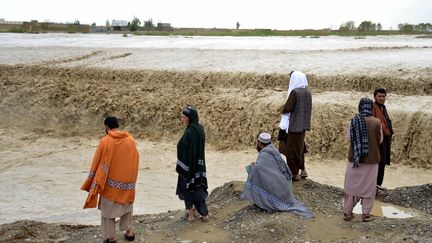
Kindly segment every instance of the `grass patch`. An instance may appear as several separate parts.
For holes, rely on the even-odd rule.
[[[229,29],[175,29],[168,31],[142,31],[130,32],[136,35],[161,36],[175,35],[184,36],[297,36],[317,38],[321,36],[328,36],[332,35],[341,36],[367,36],[390,35],[402,35],[400,34],[416,35],[420,34],[419,32],[405,33],[398,31],[381,31],[361,32],[359,31],[343,32],[336,30],[282,30],[260,29],[241,30]]]

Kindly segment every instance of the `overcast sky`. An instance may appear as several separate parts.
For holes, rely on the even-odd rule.
[[[240,28],[302,29],[311,28],[315,29],[326,28],[337,28],[346,21],[353,20],[357,26],[364,20],[369,20],[376,23],[381,23],[384,29],[397,29],[398,23],[409,23],[416,24],[424,22],[432,23],[432,0],[300,0],[296,1],[286,0],[195,0],[155,0],[151,1],[143,0],[76,0],[72,1],[52,0],[2,0],[0,7],[0,18],[12,21],[28,21],[34,19],[41,21],[49,20],[51,22],[72,22],[77,19],[84,24],[90,24],[95,22],[99,25],[104,25],[107,19],[131,20],[135,16],[142,20],[152,18],[154,22],[165,22],[170,23],[175,27],[234,28],[237,21],[241,24]]]

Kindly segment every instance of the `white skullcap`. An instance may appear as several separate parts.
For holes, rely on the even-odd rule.
[[[259,141],[262,143],[266,144],[271,143],[271,135],[268,133],[261,133],[258,138],[258,142]]]

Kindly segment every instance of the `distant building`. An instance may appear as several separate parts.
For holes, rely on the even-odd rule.
[[[108,27],[104,26],[90,26],[90,32],[93,33],[99,33],[108,32]]]
[[[167,31],[174,29],[172,28],[170,23],[158,23],[156,28],[158,29],[156,30],[169,30]]]
[[[120,31],[128,29],[127,28],[128,22],[125,20],[112,20],[112,25],[111,23],[112,30],[116,31]]]
[[[75,23],[65,23],[67,24],[62,23],[44,22],[40,22],[37,20],[31,20],[30,22],[24,21],[5,21],[4,19],[0,19],[0,30],[13,31],[17,30],[24,32],[31,32],[35,33],[40,32],[63,32],[74,33],[78,32],[83,33],[87,33],[91,30],[89,25],[80,24],[76,20]]]
[[[9,31],[13,29],[20,29],[23,23],[22,21],[7,21],[3,18],[0,18],[0,30],[4,30]]]

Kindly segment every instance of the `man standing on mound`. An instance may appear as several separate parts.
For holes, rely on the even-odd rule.
[[[292,191],[292,174],[286,163],[282,158],[279,152],[271,142],[271,135],[267,133],[261,133],[258,138],[257,145],[258,156],[257,161],[253,163],[249,170],[248,178],[243,192],[241,198],[245,199],[250,201],[260,208],[269,212],[280,211],[287,211],[309,218],[313,217],[313,214],[300,201],[296,199]]]
[[[378,169],[378,165],[380,160],[379,146],[382,141],[382,130],[380,120],[372,116],[372,107],[373,101],[368,98],[362,98],[359,103],[358,112],[351,120],[349,128],[347,132],[347,141],[350,143],[348,155],[348,162],[346,168],[344,187],[345,194],[344,199],[344,220],[349,221],[354,218],[353,209],[357,203],[361,201],[362,209],[362,221],[367,222],[372,220],[370,213],[373,207],[376,191],[376,181]]]
[[[384,177],[385,167],[386,165],[390,165],[391,143],[393,132],[392,123],[387,112],[386,106],[384,104],[386,100],[386,90],[382,88],[374,90],[374,101],[372,110],[373,112],[373,116],[380,119],[383,132],[383,141],[380,146],[380,161],[378,169],[377,180],[377,193],[376,191],[377,196],[386,196],[386,190],[382,186],[383,181]]]
[[[119,123],[116,117],[108,117],[104,120],[105,130],[107,135],[101,139],[94,156],[89,175],[81,188],[89,192],[84,208],[95,208],[97,205],[101,212],[101,225],[103,241],[112,243],[116,242],[115,222],[115,218],[120,218],[120,229],[126,231],[125,235],[125,239],[129,241],[133,241],[135,236],[132,230],[132,222],[133,204],[135,196],[135,185],[137,178],[138,170],[139,155],[134,138],[128,132],[119,130]],[[100,195],[99,200],[98,204],[98,195]]]
[[[295,71],[290,74],[290,80],[288,90],[288,97],[286,102],[281,111],[282,115],[279,127],[280,127],[280,133],[286,134],[283,136],[279,136],[279,151],[286,156],[287,163],[292,173],[294,182],[308,176],[307,175],[305,167],[304,154],[306,153],[305,138],[305,131],[310,131],[311,125],[312,99],[312,95],[308,88],[308,82],[304,73]],[[301,174],[298,173],[301,169]]]

